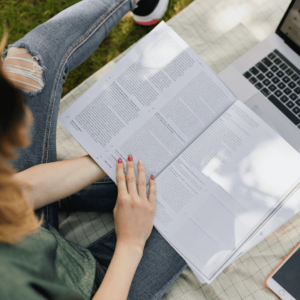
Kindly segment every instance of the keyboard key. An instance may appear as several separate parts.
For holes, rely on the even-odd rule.
[[[267,86],[271,83],[270,80],[266,79],[263,81],[263,83],[266,87]]]
[[[292,70],[293,69],[288,69],[285,73],[290,76],[294,73]]]
[[[277,85],[280,89],[283,89],[287,86],[282,82],[281,82]]]
[[[272,60],[276,57],[274,53],[271,53],[267,56]]]
[[[258,76],[257,74],[257,78],[262,81],[265,77],[261,72]]]
[[[276,90],[276,86],[273,84],[269,86],[269,90],[273,92]]]
[[[248,71],[244,73],[243,76],[248,79],[252,76],[250,72],[248,72]]]
[[[274,77],[272,80],[273,83],[276,84],[280,81],[278,77]]]
[[[274,94],[278,97],[279,97],[283,94],[280,90],[276,90],[276,92]]]
[[[285,70],[288,66],[284,63],[282,63],[279,67],[282,69],[280,70]]]
[[[286,83],[288,83],[290,80],[290,78],[286,76],[285,77],[284,76],[282,80]]]
[[[277,57],[274,61],[274,63],[278,65],[282,63],[282,61],[278,58]]]
[[[300,112],[300,108],[296,106],[297,107],[294,107],[292,111],[296,114],[298,114]]]
[[[274,65],[271,67],[271,69],[274,73],[275,72],[278,70],[278,67]]]
[[[284,95],[285,96],[283,96],[279,99],[284,103],[288,101],[288,97]]]
[[[295,102],[300,108],[300,99]]]
[[[297,94],[300,94],[300,87],[298,87],[293,91]]]
[[[249,81],[253,84],[255,84],[257,81],[258,80],[254,77],[252,77]]]
[[[280,78],[284,76],[284,73],[281,71],[277,72],[276,75]]]
[[[259,83],[255,84],[255,87],[260,90],[263,86],[261,82],[257,82]]]
[[[272,62],[266,57],[261,61],[268,67],[270,67],[272,64]]]
[[[261,83],[262,82],[259,82],[254,86],[259,90],[264,87]]]
[[[274,75],[273,73],[269,71],[269,72],[266,73],[266,75],[268,78],[272,78]]]
[[[296,82],[298,83],[297,84],[300,86],[300,80]]]
[[[291,101],[287,102],[289,103],[286,103],[287,107],[292,108],[296,105]]]
[[[261,92],[264,96],[268,97],[271,93],[267,88],[263,88],[261,91]]]
[[[292,81],[287,85],[292,89],[294,89],[296,86],[296,84]]]
[[[249,70],[252,74],[257,75],[259,73],[258,69],[254,67],[253,67]]]
[[[297,81],[300,77],[295,73],[291,78],[295,81]]]
[[[264,73],[268,71],[268,69],[260,62],[256,64],[256,66],[260,71]]]
[[[268,98],[280,111],[284,114],[296,125],[298,125],[300,123],[300,119],[295,116],[284,104],[280,102],[278,98],[277,99],[274,95],[270,95]]]
[[[284,89],[283,92],[287,95],[288,95],[292,92],[288,87]]]
[[[290,95],[289,98],[294,101],[299,97],[294,93]]]

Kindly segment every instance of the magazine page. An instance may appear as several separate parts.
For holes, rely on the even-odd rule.
[[[236,101],[234,96],[215,74],[189,46],[165,23],[161,22],[154,30],[145,37],[101,79],[95,84],[66,111],[58,118],[82,146],[108,175],[115,181],[116,170],[116,162],[120,157],[126,160],[128,155],[132,154],[136,162],[141,158],[144,162],[148,177],[152,174],[156,176],[180,153],[231,105]]]
[[[220,117],[156,178],[157,188],[157,208],[155,222],[155,226],[169,242],[187,261],[195,272],[209,284],[225,266],[230,259],[258,229],[262,227],[278,206],[282,205],[286,197],[299,181],[300,154],[293,148],[268,125],[240,101],[237,101]]]

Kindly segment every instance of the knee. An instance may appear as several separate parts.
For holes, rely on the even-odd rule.
[[[38,63],[37,58],[28,53],[26,49],[22,48],[10,48],[5,59],[4,58],[3,71],[4,75],[8,78],[13,85],[22,90],[26,92],[37,92],[41,90],[44,85],[42,75],[43,70]]]

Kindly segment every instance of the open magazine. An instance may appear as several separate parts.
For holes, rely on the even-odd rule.
[[[144,38],[105,75],[58,118],[81,145],[112,179],[116,179],[116,164],[119,157],[126,159],[131,153],[137,162],[140,157],[145,164],[146,176],[155,175],[157,188],[157,200],[155,226],[164,237],[187,262],[201,281],[209,283],[236,257],[249,241],[282,206],[300,182],[300,155],[272,128],[241,102],[233,94],[195,52],[165,23],[161,22],[155,29]]]

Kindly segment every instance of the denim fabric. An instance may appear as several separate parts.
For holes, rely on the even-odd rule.
[[[109,177],[106,177],[101,180],[96,182],[82,190],[70,196],[63,199],[59,202],[59,206],[62,210],[69,211],[91,211],[112,212],[114,207],[116,203],[117,195],[117,188],[115,184]]]
[[[44,87],[37,92],[23,92],[34,119],[31,146],[25,149],[19,149],[19,158],[12,163],[16,169],[21,171],[38,164],[56,161],[56,130],[59,107],[63,85],[68,72],[74,69],[88,58],[96,49],[113,27],[120,21],[123,16],[135,6],[135,0],[84,0],[63,11],[45,23],[35,28],[21,39],[8,47],[26,48],[28,52],[37,58],[43,70]],[[152,299],[160,299],[169,287],[186,266],[185,262],[154,228],[152,233],[146,244],[143,257],[135,275],[129,294],[129,299],[143,300]],[[117,197],[117,187],[108,177],[60,201],[60,208],[70,210],[99,211],[112,211]],[[91,245],[88,248],[106,271],[111,260],[116,244],[116,236],[113,230]],[[58,228],[58,202],[41,209],[38,214],[44,213],[44,217],[53,227]],[[3,51],[6,57],[7,51]]]
[[[133,279],[127,300],[157,300],[161,298],[180,274],[187,267],[186,263],[182,258],[168,243],[154,227],[152,232],[146,243],[143,255]],[[116,241],[116,235],[114,229],[92,244],[88,248],[106,272],[114,252]]]

